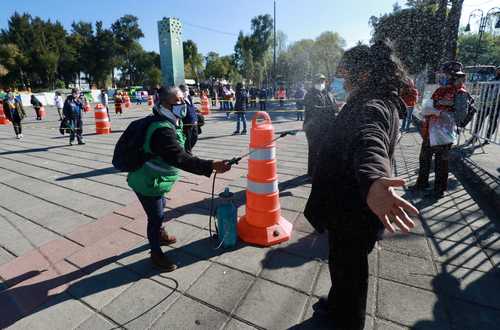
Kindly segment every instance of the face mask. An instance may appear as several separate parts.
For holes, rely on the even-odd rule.
[[[316,84],[314,85],[315,89],[320,90],[318,91],[322,91],[326,88],[325,83],[319,83],[321,84]]]
[[[180,118],[184,118],[186,115],[186,106],[183,104],[179,105],[177,104],[172,106],[172,112],[176,117]]]

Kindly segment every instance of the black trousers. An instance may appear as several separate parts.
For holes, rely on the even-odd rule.
[[[315,167],[319,159],[319,155],[321,146],[321,142],[322,137],[316,133],[306,132],[306,136],[308,144],[308,167],[307,174],[312,177],[314,173]]]
[[[194,147],[198,139],[198,126],[190,126],[184,128],[184,133],[186,137],[184,148],[185,148],[185,151],[191,154]]]
[[[16,135],[21,134],[22,134],[22,127],[21,120],[17,118],[12,118],[12,122],[14,129]]]
[[[265,111],[266,109],[266,101],[264,100],[259,100],[259,104],[260,108],[261,111]]]
[[[365,219],[358,218],[349,220],[353,221],[358,220],[358,224],[361,228],[346,230],[329,230],[329,267],[332,286],[329,292],[328,299],[330,310],[330,315],[336,329],[363,330],[365,322],[366,306],[368,290],[368,280],[369,276],[368,255],[373,249],[377,240],[381,235],[383,231],[378,224],[368,225]]]
[[[448,186],[449,160],[449,155],[452,144],[431,147],[428,137],[422,143],[419,160],[420,162],[419,173],[416,185],[421,188],[427,187],[429,183],[428,182],[433,154],[435,158],[434,166],[435,174],[435,178],[434,191],[439,192],[443,192],[447,190]]]

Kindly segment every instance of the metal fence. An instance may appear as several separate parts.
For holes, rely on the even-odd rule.
[[[467,89],[474,98],[477,111],[472,120],[465,129],[467,131],[475,138],[481,142],[486,142],[500,144],[500,81],[493,81],[491,82],[484,82],[469,84],[467,84]]]

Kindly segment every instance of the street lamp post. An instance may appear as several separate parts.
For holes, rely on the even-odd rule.
[[[471,12],[469,16],[468,22],[465,29],[465,33],[471,31],[470,25],[470,21],[472,17],[476,17],[479,15],[476,13],[480,13],[480,21],[479,30],[478,45],[475,52],[474,61],[477,63],[478,58],[481,45],[482,38],[488,24],[489,24],[491,17],[497,16],[499,18],[496,23],[494,28],[500,28],[500,7],[494,7],[489,10],[485,16],[483,10],[477,9]]]
[[[273,27],[274,34],[273,41],[273,76],[274,84],[275,86],[276,74],[276,43],[277,45],[276,36],[276,0],[273,1],[274,6],[274,10]]]

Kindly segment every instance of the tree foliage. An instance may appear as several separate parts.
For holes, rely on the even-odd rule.
[[[183,49],[185,68],[185,76],[194,79],[199,80],[203,73],[203,56],[198,52],[198,48],[196,44],[193,40],[188,40],[183,42]]]
[[[461,33],[458,38],[458,60],[467,66],[479,64],[486,65],[498,65],[500,62],[500,35],[494,35],[490,33],[484,33],[480,46],[478,43],[479,39],[478,34]]]
[[[89,83],[102,87],[110,85],[113,70],[117,67],[124,78],[120,83],[127,84],[141,84],[147,81],[152,77],[157,78],[157,71],[153,68],[159,69],[159,57],[157,53],[145,52],[137,41],[143,34],[135,16],[127,15],[118,19],[108,28],[104,27],[102,22],[73,22],[69,32],[65,30],[61,23],[34,17],[26,13],[14,13],[9,20],[7,28],[0,31],[0,84],[5,86],[28,87],[39,89],[53,88],[74,83],[83,72]]]

